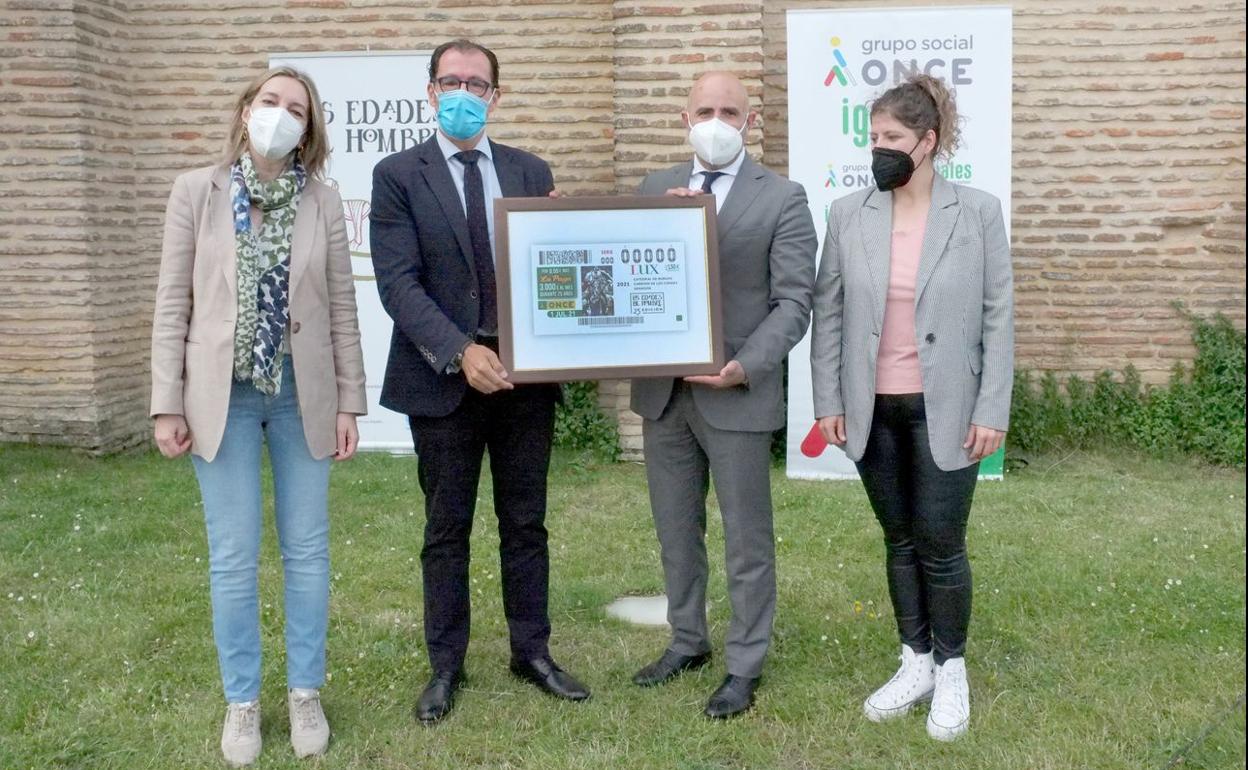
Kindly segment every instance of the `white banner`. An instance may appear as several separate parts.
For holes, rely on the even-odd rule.
[[[962,144],[955,156],[937,167],[948,180],[985,190],[1003,201],[1007,234],[1010,222],[1012,67],[1012,15],[1009,7],[960,7],[787,11],[789,156],[789,177],[805,186],[822,248],[828,210],[835,199],[873,185],[869,135],[869,102],[916,70],[942,78],[954,90],[962,125]],[[808,335],[790,353],[787,446],[787,476],[795,478],[857,478],[856,468],[841,450],[823,443],[814,424]],[[981,477],[1001,474],[987,460],[981,467]]]
[[[269,66],[288,65],[308,74],[318,88],[327,121],[332,153],[326,181],[341,194],[351,252],[367,382],[369,414],[359,420],[360,448],[410,452],[412,441],[406,417],[381,407],[379,401],[393,325],[380,302],[372,266],[368,222],[373,166],[387,155],[413,147],[431,137],[436,129],[436,115],[426,98],[430,52],[303,54],[272,55]]]

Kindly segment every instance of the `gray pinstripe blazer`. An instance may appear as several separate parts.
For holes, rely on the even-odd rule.
[[[972,462],[962,445],[971,424],[1007,430],[1013,377],[1013,290],[1010,252],[1000,202],[989,193],[951,183],[935,175],[916,284],[916,336],[924,391],[930,447],[937,466],[948,471],[968,466]],[[848,456],[857,462],[865,451],[874,407],[876,362],[884,314],[890,267],[892,194],[873,188],[837,199],[832,206],[815,289],[811,356],[814,414],[818,417],[845,414]]]

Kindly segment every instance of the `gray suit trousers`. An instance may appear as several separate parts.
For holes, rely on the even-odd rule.
[[[770,640],[776,603],[775,555],[770,487],[770,432],[728,431],[712,427],[699,414],[687,384],[678,380],[670,401],[659,419],[643,421],[643,438],[651,506],[661,550],[673,651],[690,656],[711,650],[706,613],[707,558],[705,542],[708,481],[713,479],[723,521],[727,580],[732,616],[724,643],[728,674],[747,677],[759,677]]]

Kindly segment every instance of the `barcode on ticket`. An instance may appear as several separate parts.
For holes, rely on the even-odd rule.
[[[539,265],[581,265],[588,264],[590,259],[590,251],[586,249],[566,249],[562,250],[538,250]]]
[[[576,319],[579,326],[617,326],[634,325],[644,323],[645,319],[639,316],[617,316],[589,317],[583,316]]]

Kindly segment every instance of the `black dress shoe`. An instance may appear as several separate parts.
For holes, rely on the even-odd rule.
[[[458,670],[454,672],[435,672],[422,693],[414,710],[415,717],[420,721],[426,723],[436,722],[448,714],[452,709],[454,692],[458,690],[463,678]]]
[[[761,679],[728,675],[720,686],[710,697],[704,712],[707,717],[718,719],[725,719],[742,713],[750,708],[754,701],[754,693]]]
[[[646,687],[657,685],[665,682],[685,671],[698,669],[706,665],[711,659],[711,652],[707,652],[691,655],[686,655],[667,649],[659,659],[647,665],[638,671],[633,677],[633,682],[639,686]]]
[[[582,701],[590,698],[590,691],[572,676],[564,671],[548,656],[523,661],[512,659],[510,666],[511,672],[518,677],[532,683],[542,690],[558,698],[574,701]]]

